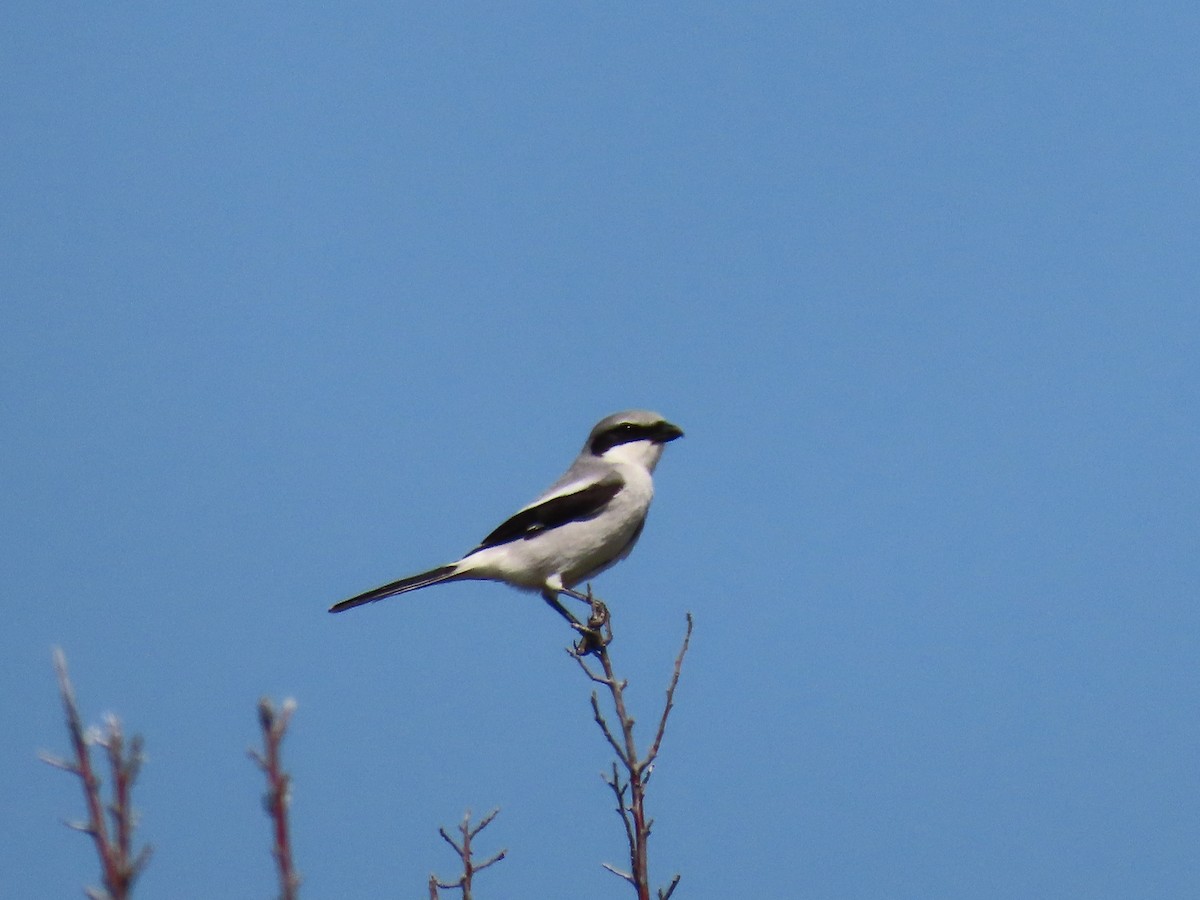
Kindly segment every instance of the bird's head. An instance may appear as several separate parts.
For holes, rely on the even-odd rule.
[[[683,436],[683,430],[668,421],[658,413],[644,410],[630,410],[609,415],[594,426],[585,445],[584,452],[606,461],[635,463],[652,472],[660,457],[665,444]]]

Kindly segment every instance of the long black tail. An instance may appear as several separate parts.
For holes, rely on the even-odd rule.
[[[330,608],[330,613],[336,613],[395,595],[453,579],[457,569],[457,564],[451,564],[399,580],[337,603]]]

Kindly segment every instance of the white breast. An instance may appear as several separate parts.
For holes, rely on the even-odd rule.
[[[497,579],[528,590],[556,589],[560,586],[571,587],[598,574],[627,555],[635,544],[653,496],[653,483],[649,470],[640,463],[617,462],[616,468],[625,481],[621,491],[594,517],[560,526],[525,539],[520,539],[474,553],[463,562],[476,577]]]

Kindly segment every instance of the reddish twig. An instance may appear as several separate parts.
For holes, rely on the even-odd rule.
[[[610,774],[601,776],[613,792],[626,834],[629,849],[630,871],[624,872],[608,864],[603,867],[630,883],[637,892],[639,900],[651,900],[648,871],[648,839],[654,821],[646,816],[645,797],[648,781],[661,747],[669,715],[674,705],[674,696],[693,629],[693,618],[688,612],[686,631],[666,694],[666,700],[652,744],[644,757],[639,757],[634,736],[634,719],[628,713],[624,695],[628,683],[615,675],[608,648],[612,640],[611,616],[606,606],[591,595],[590,586],[587,594],[593,607],[584,638],[570,653],[590,679],[608,689],[620,729],[620,741],[601,710],[597,692],[593,691],[591,701],[594,719],[617,757]],[[658,900],[668,900],[681,878],[677,873],[668,887],[657,891]],[[603,674],[595,672],[585,661],[588,655],[597,657]]]
[[[135,854],[133,850],[133,833],[137,819],[131,803],[132,789],[144,759],[142,738],[136,735],[130,739],[127,750],[119,720],[113,715],[106,716],[104,730],[84,729],[73,687],[69,679],[65,655],[56,647],[53,656],[74,756],[71,761],[42,753],[44,762],[80,777],[89,817],[84,823],[67,823],[70,827],[92,836],[100,861],[104,888],[86,888],[87,895],[94,900],[128,900],[135,881],[150,860],[151,848],[147,845]],[[110,833],[100,792],[100,780],[92,766],[89,748],[94,743],[105,749],[113,779],[113,799],[107,808],[116,839]]]
[[[466,812],[457,830],[461,836],[461,843],[454,840],[443,827],[439,827],[439,835],[457,852],[463,867],[462,873],[454,882],[444,882],[432,873],[428,883],[430,900],[438,900],[438,889],[461,889],[463,900],[472,900],[472,888],[474,875],[505,858],[507,850],[503,849],[482,863],[475,863],[473,856],[472,840],[492,822],[499,813],[498,807],[484,817],[473,829],[470,824],[470,810]]]
[[[291,778],[281,766],[281,745],[296,704],[292,698],[286,698],[278,712],[268,698],[261,698],[258,705],[259,719],[264,741],[264,754],[252,749],[249,753],[266,775],[268,787],[263,799],[266,810],[273,823],[273,853],[278,869],[281,900],[296,900],[301,879],[294,868],[288,817],[291,795]]]

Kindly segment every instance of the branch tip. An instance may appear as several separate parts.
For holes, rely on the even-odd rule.
[[[616,811],[620,817],[626,834],[630,863],[629,873],[619,870],[605,862],[603,867],[633,884],[640,900],[650,900],[647,845],[654,821],[645,814],[645,793],[664,735],[694,624],[692,613],[686,613],[686,630],[666,692],[666,699],[650,746],[644,758],[639,756],[634,736],[635,719],[629,712],[625,698],[628,681],[616,677],[609,650],[613,637],[612,619],[608,608],[592,595],[589,587],[587,598],[592,605],[592,615],[588,620],[589,631],[600,636],[600,640],[576,645],[573,655],[583,671],[593,683],[600,684],[608,689],[620,734],[615,733],[601,708],[597,691],[593,690],[590,699],[594,719],[617,759],[612,765],[611,772],[600,773],[603,781],[609,786],[616,800]],[[679,880],[678,874],[666,890],[658,890],[659,900],[668,900]],[[582,658],[588,655],[596,657],[603,674],[597,674]],[[622,778],[621,769],[628,777]]]

